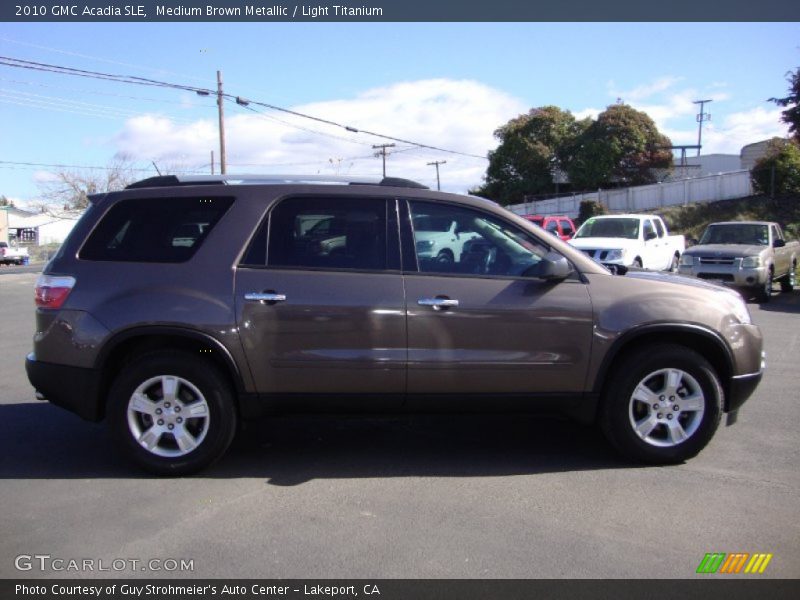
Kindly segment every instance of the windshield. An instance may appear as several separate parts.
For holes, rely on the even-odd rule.
[[[768,228],[766,225],[758,224],[717,224],[708,227],[699,242],[699,244],[731,244],[754,245],[768,245],[769,241]]]
[[[589,218],[579,229],[573,238],[595,238],[599,237],[612,238],[639,239],[639,219],[635,218]]]

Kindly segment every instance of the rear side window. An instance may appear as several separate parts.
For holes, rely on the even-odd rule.
[[[183,197],[179,198],[153,198],[124,200],[116,204],[105,214],[84,245],[79,254],[82,260],[107,261],[175,263],[189,260],[201,245],[216,224],[233,202],[233,198],[207,197]]]
[[[658,219],[654,220],[654,221],[657,232],[658,237],[660,238],[664,237],[665,233],[664,227],[663,226],[661,220]]]
[[[282,201],[271,213],[269,221],[269,235],[267,253],[267,266],[274,267],[368,270],[387,270],[387,204],[384,199],[362,198],[324,198],[293,198]]]

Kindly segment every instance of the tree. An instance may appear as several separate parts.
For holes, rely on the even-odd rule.
[[[765,156],[758,160],[751,171],[751,178],[754,188],[757,192],[771,195],[778,194],[800,194],[800,147],[796,141],[779,138],[773,138],[768,144]]]
[[[789,125],[789,131],[795,141],[800,142],[800,66],[793,72],[787,72],[787,80],[789,84],[789,95],[784,98],[771,98],[768,100],[780,106],[788,108],[782,112],[782,121]]]
[[[88,206],[88,195],[119,190],[123,188],[137,179],[132,161],[127,155],[118,155],[103,169],[91,169],[65,170],[54,173],[52,178],[39,182],[42,208],[82,209]]]
[[[672,167],[671,140],[659,132],[653,120],[645,113],[624,104],[616,104],[609,107],[562,152],[562,161],[573,187],[580,189],[595,189],[612,185],[641,185],[658,181],[656,169],[668,169]]]
[[[526,194],[534,194],[553,191],[554,175],[562,168],[560,150],[588,126],[588,121],[577,121],[571,113],[554,106],[546,106],[534,109],[513,119],[495,131],[494,135],[500,142],[499,146],[489,153],[489,164],[485,178],[485,184],[473,193],[486,196],[504,205],[523,201]]]
[[[12,208],[16,207],[13,201],[8,199],[5,195],[0,195],[0,207],[7,206]]]

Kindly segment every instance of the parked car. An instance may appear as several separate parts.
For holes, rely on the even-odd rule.
[[[0,264],[8,264],[21,265],[27,263],[29,259],[29,253],[27,247],[10,246],[5,242],[0,242]]]
[[[559,239],[489,201],[438,192],[405,180],[223,177],[157,177],[133,184],[123,191],[89,196],[90,206],[36,283],[36,332],[25,368],[38,396],[92,421],[108,420],[113,438],[134,462],[159,474],[189,474],[206,467],[225,454],[240,421],[279,412],[526,411],[557,410],[588,423],[598,423],[612,444],[629,459],[658,464],[678,463],[697,454],[711,439],[724,412],[730,423],[763,376],[762,336],[737,292],[699,280],[642,271],[616,275]],[[424,220],[449,223],[444,233],[466,240],[455,261],[426,260]],[[338,241],[332,250],[319,243],[334,234]]]
[[[737,288],[749,295],[755,294],[758,302],[768,302],[772,294],[774,282],[778,282],[783,292],[791,292],[796,284],[796,274],[800,244],[796,241],[786,241],[781,228],[777,223],[762,221],[734,221],[709,224],[698,244],[683,253],[680,263],[680,273],[714,281]]]
[[[413,218],[413,225],[417,255],[419,261],[426,262],[432,260],[446,265],[460,262],[465,246],[469,241],[475,238],[477,234],[464,230],[461,224],[456,220],[446,217],[424,214],[419,214]]]
[[[685,240],[683,235],[670,235],[662,219],[658,216],[646,215],[622,214],[597,216],[590,218],[578,229],[570,243],[597,261],[608,266],[621,265],[652,270],[677,271],[680,258],[685,249]]]
[[[524,218],[534,223],[543,229],[557,236],[565,242],[572,238],[576,230],[575,225],[571,218],[562,215],[556,216],[530,215],[524,215]]]

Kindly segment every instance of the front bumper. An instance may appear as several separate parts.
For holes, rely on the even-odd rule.
[[[28,378],[33,387],[49,402],[72,412],[89,421],[100,421],[105,416],[99,392],[100,388],[101,374],[99,370],[41,362],[36,360],[36,356],[32,353],[27,356],[25,365]]]
[[[683,275],[690,275],[702,279],[721,283],[729,287],[744,288],[758,288],[765,285],[768,275],[767,267],[747,268],[741,268],[741,259],[736,259],[734,264],[728,265],[723,264],[715,265],[707,265],[679,266],[679,273]]]

